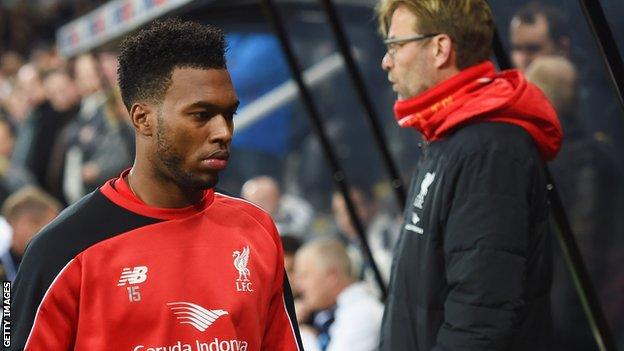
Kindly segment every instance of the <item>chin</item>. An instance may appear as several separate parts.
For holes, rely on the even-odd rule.
[[[214,188],[218,182],[218,176],[216,175],[212,175],[207,179],[202,179],[197,181],[196,186],[197,189],[206,190],[212,188]]]
[[[215,187],[218,181],[218,176],[215,174],[207,174],[195,175],[189,174],[186,176],[177,178],[176,182],[185,188],[200,190],[206,190]]]

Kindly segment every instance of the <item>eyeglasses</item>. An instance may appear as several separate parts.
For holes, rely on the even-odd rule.
[[[431,34],[420,34],[412,36],[405,37],[399,38],[389,38],[384,40],[384,43],[387,47],[387,53],[392,60],[399,48],[406,44],[410,42],[424,40],[438,35],[441,33],[433,33]]]

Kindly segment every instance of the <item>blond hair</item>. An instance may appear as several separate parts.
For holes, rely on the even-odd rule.
[[[25,214],[32,214],[38,217],[44,217],[50,211],[57,213],[62,209],[60,202],[39,188],[34,186],[27,186],[22,188],[8,197],[3,204],[1,213],[10,223],[15,221],[21,216]]]
[[[326,270],[332,268],[336,269],[345,276],[350,278],[354,277],[351,261],[347,252],[345,245],[337,239],[325,238],[321,238],[309,242],[302,246],[297,252],[296,256],[307,256],[309,255],[317,260],[317,264]]]
[[[385,37],[391,24],[391,18],[395,10],[400,6],[404,6],[412,12],[418,19],[416,31],[421,34],[443,33],[448,35],[453,42],[456,54],[456,64],[459,69],[463,69],[486,60],[490,57],[492,40],[494,32],[494,24],[490,8],[485,0],[381,0],[377,7],[377,15],[381,34]]]
[[[578,89],[578,75],[577,70],[573,63],[565,57],[553,55],[554,56],[542,56],[535,59],[527,68],[525,74],[526,78],[539,87],[552,103],[559,114],[564,114],[570,112],[574,108],[574,104],[577,99]]]

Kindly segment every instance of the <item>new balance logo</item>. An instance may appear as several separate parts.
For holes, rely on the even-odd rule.
[[[137,284],[142,283],[146,281],[147,277],[148,268],[145,266],[138,266],[131,269],[129,268],[123,268],[120,279],[119,280],[117,286],[124,286],[127,284]]]
[[[167,304],[173,312],[176,317],[180,322],[180,324],[189,324],[194,327],[199,331],[203,332],[217,320],[221,316],[229,314],[227,311],[218,309],[219,310],[208,310],[199,305],[188,302],[172,302]]]

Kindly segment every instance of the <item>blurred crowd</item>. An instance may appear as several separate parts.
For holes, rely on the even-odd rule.
[[[62,208],[78,200],[108,179],[117,175],[132,163],[134,152],[134,133],[128,123],[125,110],[116,87],[116,62],[115,55],[103,52],[96,55],[85,54],[70,62],[61,58],[52,48],[43,55],[39,54],[25,61],[14,51],[3,54],[0,78],[3,93],[0,99],[0,200],[4,205],[2,213],[14,230],[5,230],[1,234],[4,238],[14,236],[11,251],[14,267],[19,263],[26,242],[46,223],[48,212],[37,210],[38,206],[47,208],[56,213]],[[20,221],[30,215],[37,217],[34,225],[25,230],[18,230]],[[30,206],[35,209],[31,215]]]
[[[62,25],[73,19],[90,11],[105,2],[107,0],[2,0],[0,4],[0,52],[14,51],[22,55],[34,55],[38,52],[46,50],[55,39],[56,30]]]
[[[0,7],[2,45],[0,60],[0,237],[0,274],[10,281],[14,276],[28,241],[63,209],[131,165],[134,157],[134,134],[118,91],[116,76],[116,52],[100,51],[69,59],[59,56],[51,37],[39,36],[33,41],[31,31],[56,28],[60,22],[89,9],[103,1],[4,1]],[[252,201],[271,214],[283,239],[287,270],[295,296],[297,312],[308,350],[375,350],[383,308],[370,264],[361,253],[362,244],[342,195],[321,180],[323,156],[317,144],[304,142],[315,138],[311,132],[293,124],[293,115],[303,113],[295,103],[276,110],[243,133],[235,135],[231,167],[221,178],[223,189]],[[623,113],[603,76],[576,51],[570,20],[560,8],[533,2],[516,10],[508,24],[508,42],[513,63],[548,96],[557,110],[565,132],[563,148],[557,159],[549,166],[613,332],[624,331],[624,277],[617,271],[624,260],[623,246],[624,219],[615,213],[624,213],[623,144],[616,138],[624,134]],[[383,280],[389,281],[393,245],[397,241],[402,221],[385,182],[368,166],[370,141],[363,141],[351,124],[328,119],[328,129],[348,145],[337,152],[351,152],[355,173],[360,175],[349,194],[364,225],[366,237]],[[289,79],[285,62],[274,54],[279,45],[270,34],[235,34],[229,36],[228,65],[243,107]],[[555,260],[553,295],[554,319],[562,350],[588,350],[595,347],[562,258]],[[418,157],[413,141],[392,148],[404,153],[414,162]],[[325,84],[316,92],[330,101],[341,87]],[[350,114],[349,108],[327,104],[325,114]],[[27,11],[27,16],[14,16],[27,8],[45,12],[46,16]],[[269,62],[262,76],[256,62]],[[28,30],[19,30],[27,23],[37,23]],[[294,146],[289,144],[294,139],[305,140]]]

